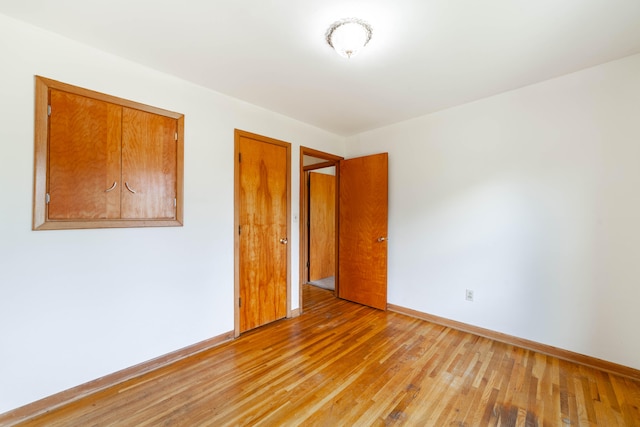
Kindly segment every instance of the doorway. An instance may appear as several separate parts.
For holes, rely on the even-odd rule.
[[[336,212],[338,202],[337,191],[337,182],[339,175],[339,163],[343,157],[301,146],[300,152],[300,284],[301,288],[299,305],[301,314],[304,306],[302,286],[310,281],[328,278],[328,270],[334,270],[332,285],[335,293],[339,285],[336,280],[337,258],[337,228],[338,224]],[[334,183],[333,202],[333,218],[326,217],[332,209],[327,209],[322,213],[323,219],[312,223],[311,210],[315,210],[311,198],[313,189],[311,180],[315,177],[314,181],[326,181],[320,176],[322,172],[331,177]],[[332,221],[332,224],[324,224],[334,229],[330,230],[321,235],[322,222]],[[320,195],[319,205],[328,195],[323,191],[324,195]],[[316,228],[314,240],[312,227]],[[333,243],[326,240],[333,238]],[[326,186],[326,182],[319,184]]]
[[[300,148],[300,277],[300,313],[304,310],[302,286],[309,281],[310,267],[313,262],[310,258],[309,215],[309,179],[311,171],[331,167],[335,168],[336,191],[335,200],[335,293],[337,297],[384,310],[387,306],[387,262],[388,182],[388,153],[382,153],[348,159],[304,147]]]

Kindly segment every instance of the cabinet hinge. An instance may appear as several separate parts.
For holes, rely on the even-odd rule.
[[[178,141],[178,134],[177,131],[174,135],[175,141]]]
[[[241,226],[238,226],[238,233],[240,236],[241,232]]]
[[[241,298],[239,298],[238,301],[238,306],[241,307]]]
[[[310,267],[310,263],[311,262],[307,261],[306,266],[308,269]]]
[[[51,105],[48,105],[47,108],[47,115],[50,116],[51,116],[51,110],[52,112]]]
[[[177,207],[177,198],[174,198],[174,207]]]
[[[46,193],[45,198],[46,204],[49,204],[50,202],[50,194],[48,193]]]
[[[241,160],[241,153],[238,153],[238,161],[240,164]]]

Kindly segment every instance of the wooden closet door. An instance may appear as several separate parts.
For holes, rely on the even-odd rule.
[[[237,205],[239,230],[238,240],[239,332],[241,333],[285,317],[287,312],[288,227],[287,223],[288,201],[288,150],[286,146],[274,143],[269,139],[237,131],[238,164],[239,172]]]
[[[176,211],[175,201],[176,197],[177,145],[176,137],[177,127],[177,119],[124,107],[123,111],[122,126],[122,198],[121,219],[175,219]]]
[[[58,90],[50,90],[49,142],[48,189],[50,200],[47,209],[47,216],[49,220],[106,219],[118,218],[120,214],[120,169],[121,107],[110,103]]]

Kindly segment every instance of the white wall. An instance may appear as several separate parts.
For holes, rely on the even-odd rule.
[[[640,54],[621,60],[360,135],[349,140],[348,156],[388,151],[390,164],[389,277],[389,302],[398,305],[558,347],[640,369],[640,343],[637,328],[640,323],[640,111]],[[475,302],[465,302],[465,289],[475,290]]]
[[[298,147],[302,145],[339,155],[353,156],[384,151],[390,152],[389,299],[392,303],[593,356],[640,369],[640,341],[634,327],[640,323],[640,226],[640,55],[354,137],[345,149],[342,138],[51,34],[0,15],[0,245],[0,413],[40,398],[233,329],[233,128],[237,128],[292,142],[292,217],[298,217]],[[33,168],[33,91],[35,74],[185,114],[185,227],[168,228],[55,231],[31,231]],[[292,224],[292,304],[298,308],[298,223]],[[475,290],[475,303],[463,301],[466,287]]]
[[[229,331],[233,330],[233,205],[234,127],[292,143],[292,217],[298,218],[298,173],[299,145],[342,155],[345,139],[93,49],[0,15],[0,195],[0,413],[62,390]],[[56,231],[31,231],[33,174],[34,78],[36,74],[60,81],[185,114],[185,226],[180,228],[159,228]],[[292,224],[292,307],[298,307],[298,222]]]

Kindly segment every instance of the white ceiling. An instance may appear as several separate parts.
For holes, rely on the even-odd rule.
[[[605,62],[640,52],[640,0],[203,0],[0,0],[0,12],[206,87],[341,135],[351,135],[562,75]],[[373,39],[359,56],[349,60],[339,57],[325,42],[325,32],[332,22],[347,17],[357,17],[368,21],[373,28]]]

